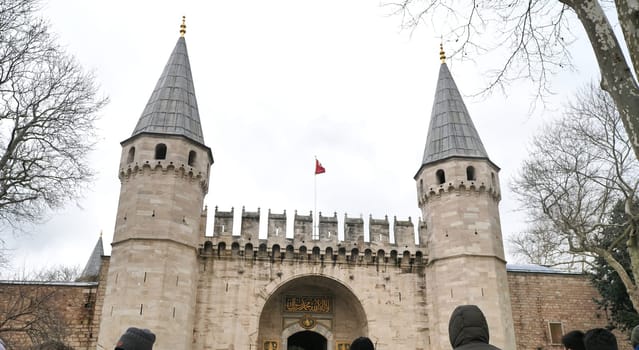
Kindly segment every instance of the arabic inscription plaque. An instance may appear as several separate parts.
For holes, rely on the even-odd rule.
[[[286,296],[284,302],[284,312],[293,312],[316,313],[332,313],[332,301],[331,297],[327,296]]]

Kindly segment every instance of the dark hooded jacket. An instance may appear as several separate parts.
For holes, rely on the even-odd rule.
[[[451,315],[449,323],[449,336],[452,347],[456,350],[501,350],[489,344],[489,331],[486,319],[481,310],[476,305],[461,305],[456,308]]]

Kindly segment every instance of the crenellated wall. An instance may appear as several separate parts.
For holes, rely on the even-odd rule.
[[[425,261],[426,251],[425,244],[415,242],[415,228],[411,218],[400,220],[393,218],[392,227],[387,216],[382,219],[368,218],[368,233],[363,217],[352,218],[345,215],[343,221],[343,241],[338,238],[339,224],[336,212],[331,216],[324,216],[319,212],[317,232],[313,231],[313,214],[301,215],[296,211],[293,217],[293,237],[287,237],[287,213],[273,213],[269,210],[267,216],[267,237],[261,239],[259,233],[261,212],[259,208],[254,212],[246,211],[243,207],[241,214],[241,228],[238,235],[233,235],[233,230],[235,212],[233,208],[229,211],[220,211],[216,206],[214,215],[213,236],[207,236],[202,232],[202,243],[200,247],[202,252],[215,252],[222,255],[226,254],[260,258],[280,259],[285,258],[308,259],[329,259],[355,261],[357,257],[362,257],[366,260],[397,261],[403,259],[404,263],[413,260]],[[418,223],[420,242],[425,242],[425,226],[421,219]]]

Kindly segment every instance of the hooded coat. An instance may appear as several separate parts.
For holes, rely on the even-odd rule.
[[[489,344],[489,331],[487,322],[485,317],[481,310],[475,305],[461,305],[456,308],[451,315],[449,323],[449,336],[452,347],[456,350],[501,350]]]

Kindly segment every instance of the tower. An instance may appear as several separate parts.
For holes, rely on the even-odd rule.
[[[183,20],[179,38],[147,104],[131,136],[121,143],[122,149],[119,175],[121,187],[98,341],[99,346],[112,349],[120,335],[129,327],[150,328],[157,336],[157,348],[188,349],[192,347],[198,270],[197,255],[203,210],[203,201],[208,189],[209,170],[213,160],[211,151],[204,142],[188,55],[184,36],[186,27]]]
[[[450,348],[448,333],[448,321],[455,307],[462,304],[474,304],[479,306],[486,316],[489,325],[491,342],[504,349],[515,349],[515,340],[499,214],[500,189],[498,175],[499,169],[489,158],[462,99],[445,61],[445,55],[442,47],[440,54],[441,64],[422,163],[415,177],[417,185],[418,201],[427,229],[428,263],[426,274],[429,322],[431,348],[437,350]]]

